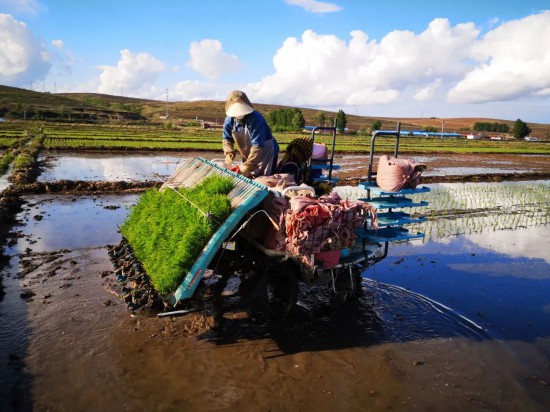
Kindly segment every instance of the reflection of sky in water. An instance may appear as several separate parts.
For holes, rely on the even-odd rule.
[[[547,259],[548,241],[541,242],[541,237],[550,235],[548,227],[510,231],[509,236],[501,236],[501,232],[480,236],[460,236],[450,239],[445,243],[428,242],[424,244],[420,242],[390,245],[388,258],[366,271],[365,276],[387,283],[395,284],[419,293],[450,307],[501,337],[512,339],[533,339],[537,337],[550,336],[550,315],[547,309],[550,304],[550,265]],[[514,238],[514,234],[521,238],[520,243]]]
[[[64,248],[72,250],[81,248],[103,246],[120,242],[118,227],[125,220],[128,213],[127,207],[133,205],[136,201],[139,195],[134,195],[85,197],[65,196],[25,196],[24,199],[30,203],[25,209],[30,208],[27,225],[21,228],[23,235],[33,235],[29,238],[19,239],[15,252],[21,252],[30,245],[28,241],[37,242],[32,245],[33,250],[38,252],[59,250]],[[113,210],[104,208],[107,206],[121,206]],[[36,215],[42,216],[41,220],[34,219]]]
[[[1,175],[0,176],[0,192],[1,192],[10,186],[10,181],[9,183],[8,178],[11,174],[12,168],[11,164],[10,166],[5,174]]]
[[[495,232],[490,230],[460,235],[474,245],[498,254],[504,255],[510,258],[522,258],[533,259],[533,265],[538,266],[546,267],[549,272],[536,271],[526,271],[524,267],[513,265],[504,265],[494,266],[489,270],[485,271],[489,274],[493,271],[495,275],[502,275],[526,277],[532,277],[537,278],[541,276],[550,279],[550,248],[550,225],[525,228],[518,228],[512,231],[508,230],[502,230]],[[448,240],[442,243],[449,244]],[[534,264],[538,260],[540,264]]]
[[[185,156],[177,156],[159,155],[155,156],[133,155],[117,155],[86,154],[81,156],[75,155],[56,157],[51,166],[40,175],[38,181],[54,181],[63,179],[72,180],[97,181],[134,181],[155,180],[154,173],[164,176],[172,175]]]

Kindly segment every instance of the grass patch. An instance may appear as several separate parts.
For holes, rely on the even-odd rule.
[[[120,230],[134,250],[136,258],[140,261],[150,277],[153,285],[159,293],[164,294],[172,292],[178,287],[204,247],[215,232],[231,212],[230,199],[226,196],[233,187],[232,179],[214,175],[192,188],[180,189],[180,193],[197,205],[206,213],[210,213],[212,218],[207,218],[195,207],[179,194],[170,189],[161,192],[156,189],[147,190],[141,197],[122,226]]]

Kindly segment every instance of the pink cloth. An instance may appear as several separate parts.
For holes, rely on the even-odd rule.
[[[397,192],[406,188],[416,188],[420,181],[422,170],[425,166],[417,163],[413,160],[397,158],[385,155],[380,157],[376,177],[377,185],[384,190],[390,192]]]
[[[343,200],[335,193],[315,199],[308,196],[297,196],[290,199],[290,205],[284,216],[284,226],[282,223],[278,236],[279,241],[278,249],[285,249],[294,255],[300,255],[306,257],[311,254],[318,253],[324,250],[354,246],[356,238],[355,230],[363,225],[369,213],[373,228],[377,228],[376,219],[376,209],[366,202]]]

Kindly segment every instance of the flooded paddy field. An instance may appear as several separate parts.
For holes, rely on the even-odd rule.
[[[169,176],[184,159],[200,156],[209,159],[219,158],[221,153],[208,152],[162,153],[148,153],[142,154],[94,152],[58,152],[50,151],[43,154],[39,159],[43,166],[43,171],[38,178],[38,182],[49,182],[63,179],[70,180],[93,181],[134,181],[155,180],[154,175]]]
[[[113,407],[128,410],[367,410],[398,409],[542,411],[550,407],[550,243],[550,181],[467,184],[434,184],[427,199],[432,207],[421,211],[429,220],[417,229],[426,233],[426,240],[390,245],[389,257],[363,273],[363,292],[357,302],[338,307],[328,306],[325,288],[301,289],[298,313],[286,323],[273,322],[260,313],[228,323],[223,336],[208,331],[201,316],[163,318],[130,316],[123,301],[112,294],[113,268],[107,253],[108,245],[120,242],[119,227],[139,195],[25,194],[23,207],[5,249],[7,260],[1,267],[4,291],[0,296],[0,404],[3,410],[102,410]],[[103,175],[94,164],[83,171],[78,180]],[[133,179],[133,167],[109,179]]]
[[[155,173],[165,177],[169,176],[184,159],[200,156],[209,160],[221,158],[221,152],[215,152],[144,153],[64,152],[46,151],[39,160],[43,163],[43,170],[38,179],[39,182],[55,181],[60,179],[94,181],[115,180],[138,181],[155,179]],[[428,169],[422,174],[427,178],[436,177],[471,175],[494,175],[536,173],[550,177],[550,156],[542,155],[477,155],[467,154],[455,155],[432,155],[410,156],[419,163],[426,164]],[[368,174],[369,155],[337,154],[334,159],[334,163],[340,165],[340,169],[334,171],[334,175],[342,179],[357,178],[365,178]]]

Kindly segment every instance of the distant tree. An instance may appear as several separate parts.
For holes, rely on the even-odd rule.
[[[434,126],[425,126],[424,125],[423,130],[427,132],[433,132],[431,133],[438,132],[438,128]]]
[[[322,126],[327,121],[326,116],[323,112],[317,112],[313,117],[313,119],[316,125],[318,126]]]
[[[305,123],[301,110],[297,108],[284,108],[270,111],[267,115],[266,119],[268,123],[274,131],[290,131],[292,130],[297,131],[302,130]]]
[[[371,125],[371,129],[373,132],[377,130],[381,130],[382,124],[380,120],[375,120]]]
[[[336,117],[336,127],[339,133],[344,133],[347,123],[346,115],[345,114],[343,110],[339,110]]]
[[[493,122],[494,123],[488,122],[475,122],[473,128],[474,131],[484,131],[488,132],[507,133],[509,132],[509,127],[507,124],[503,123]]]
[[[515,123],[514,124],[512,131],[513,136],[517,139],[522,139],[531,133],[531,129],[529,128],[527,124],[520,119],[517,119]]]
[[[63,105],[62,104],[59,108],[59,114],[62,120],[63,118],[64,120],[64,116],[69,113],[68,112],[67,108]]]
[[[129,111],[141,115],[142,111],[142,106],[138,104],[130,104],[132,105],[127,105],[128,112]]]
[[[305,120],[301,111],[296,111],[298,112],[295,112],[292,118],[292,125],[295,130],[301,130],[304,128],[305,124]]]

